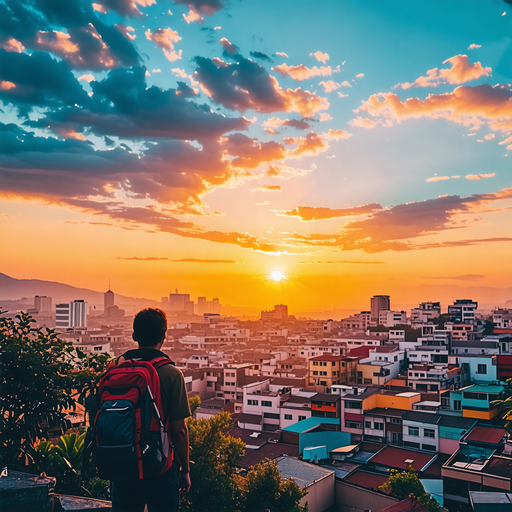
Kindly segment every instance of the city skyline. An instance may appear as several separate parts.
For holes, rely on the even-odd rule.
[[[110,278],[117,294],[158,300],[175,288],[195,296],[219,297],[223,304],[266,307],[284,302],[292,309],[369,308],[367,297],[387,293],[400,305],[432,300],[447,304],[460,297],[497,305],[512,299],[512,236],[512,175],[511,6],[505,1],[467,1],[462,11],[456,3],[417,2],[406,6],[401,2],[244,2],[209,0],[69,2],[69,11],[55,11],[44,2],[6,2],[2,8],[0,88],[2,143],[0,147],[0,222],[8,247],[1,255],[1,271],[17,279],[40,279],[105,291]],[[271,280],[273,272],[281,272],[285,279]]]

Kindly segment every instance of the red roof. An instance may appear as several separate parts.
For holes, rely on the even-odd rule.
[[[391,345],[384,345],[375,347],[377,353],[389,353],[398,350],[399,346],[400,345],[393,344]]]
[[[356,357],[360,359],[369,357],[369,352],[375,347],[371,346],[361,346],[353,348],[352,348],[348,354],[349,357]]]
[[[419,503],[416,499],[412,498],[407,498],[399,502],[383,509],[379,512],[428,512],[428,509]]]
[[[506,430],[500,428],[496,428],[476,425],[468,434],[465,439],[467,441],[471,441],[492,444],[500,444],[501,440],[506,434]]]
[[[364,487],[376,490],[387,481],[389,477],[384,475],[381,475],[360,470],[357,470],[344,479],[347,482],[352,483]]]
[[[310,360],[317,361],[342,361],[346,360],[346,356],[339,356],[327,354],[323,354],[325,355],[318,356],[311,358],[310,359]]]
[[[420,471],[435,458],[436,454],[430,454],[418,452],[390,446],[386,446],[369,460],[369,462],[399,469],[408,469],[411,465],[416,471]],[[413,462],[405,462],[406,460]]]

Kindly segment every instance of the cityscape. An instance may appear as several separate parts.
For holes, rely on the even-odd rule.
[[[34,0],[0,0],[0,470],[0,509],[9,512],[111,510],[115,512],[159,512],[163,502],[185,512],[512,512],[512,0]]]

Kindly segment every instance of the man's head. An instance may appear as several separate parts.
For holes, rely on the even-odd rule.
[[[167,320],[165,312],[157,308],[147,308],[142,310],[135,316],[133,324],[133,339],[138,343],[141,348],[146,347],[155,347],[160,344],[165,340],[167,329]]]

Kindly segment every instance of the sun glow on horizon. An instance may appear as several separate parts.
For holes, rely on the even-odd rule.
[[[282,280],[284,278],[283,274],[279,271],[274,271],[273,273],[272,271],[271,277],[273,280],[277,282]]]

